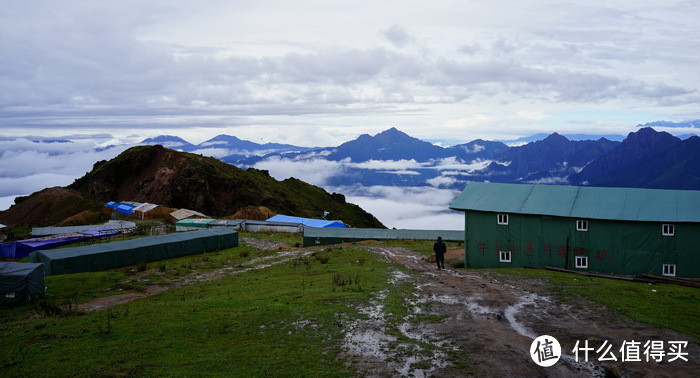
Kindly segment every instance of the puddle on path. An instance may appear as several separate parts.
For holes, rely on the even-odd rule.
[[[387,291],[381,291],[368,305],[357,309],[361,313],[366,315],[369,319],[349,321],[345,327],[344,350],[351,356],[362,361],[360,365],[366,366],[371,375],[394,375],[424,377],[447,365],[447,354],[439,348],[447,348],[447,342],[439,339],[437,335],[431,335],[429,330],[425,327],[411,322],[415,315],[423,312],[419,305],[423,302],[413,298],[405,298],[405,303],[409,308],[410,315],[396,329],[400,337],[387,333],[388,326],[386,318],[388,315],[384,303],[388,295]],[[410,281],[413,277],[396,269],[388,281],[393,284],[398,284]],[[426,349],[427,344],[432,347]]]

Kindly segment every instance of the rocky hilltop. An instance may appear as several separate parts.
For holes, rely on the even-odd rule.
[[[375,217],[358,206],[345,201],[344,195],[327,191],[294,178],[279,181],[269,176],[268,171],[253,169],[243,170],[213,158],[171,150],[159,145],[130,148],[112,160],[96,162],[91,171],[63,190],[53,189],[51,199],[56,202],[67,201],[60,194],[70,195],[72,203],[86,203],[85,210],[79,205],[57,217],[70,216],[88,210],[95,211],[94,204],[112,201],[126,201],[149,202],[169,207],[193,209],[213,217],[225,217],[257,208],[263,207],[277,213],[305,217],[320,218],[324,211],[330,212],[333,219],[339,219],[354,227],[384,227]],[[20,198],[14,206],[0,214],[0,220],[9,225],[31,224],[36,225],[56,224],[56,216],[26,217],[27,209],[37,208],[40,202],[45,209],[53,208],[47,202],[46,193],[38,192],[26,197]]]

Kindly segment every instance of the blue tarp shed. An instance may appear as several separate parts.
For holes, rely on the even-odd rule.
[[[32,252],[37,250],[58,248],[59,247],[86,240],[90,237],[86,235],[71,235],[73,236],[68,236],[44,239],[16,241],[5,243],[0,243],[0,256],[8,258],[14,258],[18,259],[26,257]]]
[[[112,201],[110,201],[104,206],[108,208],[116,209],[116,208],[119,204],[119,203]]]
[[[38,250],[43,250],[52,249],[88,240],[116,236],[120,234],[118,230],[101,227],[97,227],[70,234],[59,235],[55,236],[37,239],[30,239],[5,243],[0,243],[0,256],[8,258],[14,258],[18,259],[26,257],[31,253]]]
[[[116,208],[116,212],[117,211],[126,215],[131,215],[133,211],[134,208],[135,207],[130,205],[121,203],[123,204],[119,204]]]
[[[277,222],[298,223],[302,224],[307,227],[327,228],[330,227],[341,228],[345,228],[346,226],[342,221],[332,220],[331,221],[318,219],[306,218],[283,215],[276,215],[266,220],[266,221],[271,222]]]

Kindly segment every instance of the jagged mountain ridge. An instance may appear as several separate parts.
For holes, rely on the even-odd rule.
[[[232,164],[244,159],[254,156],[262,156],[273,153],[278,153],[294,151],[299,152],[310,150],[314,148],[296,146],[288,144],[272,143],[267,143],[261,144],[246,140],[230,135],[221,134],[198,144],[192,144],[176,136],[162,135],[152,138],[144,139],[140,144],[153,145],[163,145],[164,147],[186,152],[206,153],[216,149],[221,160]]]
[[[570,177],[571,184],[601,186],[655,188],[664,189],[689,189],[700,190],[700,138],[696,136],[683,140],[664,132],[658,132],[651,128],[645,127],[636,132],[629,134],[625,140],[608,154],[598,157],[585,167],[581,172]]]
[[[541,140],[513,147],[497,142],[478,140],[450,147],[440,147],[409,136],[394,127],[374,136],[364,135],[337,147],[320,149],[307,153],[276,154],[239,161],[242,166],[265,166],[264,161],[271,156],[295,160],[325,159],[339,162],[350,161],[341,174],[328,178],[328,185],[337,186],[365,185],[422,186],[430,185],[461,190],[470,181],[487,181],[511,183],[563,184],[679,189],[700,189],[693,166],[698,150],[694,148],[697,136],[684,141],[667,133],[645,128],[630,134],[621,142],[605,139],[572,141],[556,132]],[[663,167],[654,166],[652,161],[664,161]],[[408,167],[390,169],[391,165]]]
[[[685,172],[683,167],[692,167],[694,138],[685,140],[686,155],[679,154],[670,147],[682,140],[669,134],[645,127],[626,136],[622,143],[602,138],[595,140],[572,140],[555,132],[542,139],[522,145],[510,147],[501,142],[478,140],[449,147],[441,147],[410,136],[393,127],[373,136],[366,134],[335,147],[301,149],[286,145],[287,151],[276,151],[254,156],[228,156],[220,160],[242,167],[265,167],[265,160],[271,158],[313,162],[319,159],[347,163],[342,173],[327,178],[327,186],[378,185],[403,186],[422,186],[431,185],[461,190],[469,181],[489,181],[509,183],[525,183],[644,187],[657,188],[700,189],[691,173]],[[659,153],[663,155],[654,157],[652,161],[664,161],[664,167],[656,167],[645,159]],[[647,167],[641,172],[640,166]],[[402,165],[407,168],[396,168]]]

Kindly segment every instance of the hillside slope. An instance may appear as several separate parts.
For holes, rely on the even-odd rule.
[[[108,214],[103,204],[84,197],[78,191],[60,187],[52,187],[36,192],[29,196],[15,198],[15,204],[9,209],[0,213],[0,222],[12,227],[29,225],[36,226],[45,226],[56,225],[69,218],[79,214],[89,223],[98,222],[108,219]]]
[[[230,216],[243,209],[261,206],[265,206],[274,212],[303,217],[320,218],[324,211],[330,212],[333,219],[339,219],[354,227],[384,227],[376,218],[356,205],[347,203],[344,196],[336,193],[330,194],[323,189],[294,178],[278,181],[271,177],[266,171],[253,169],[243,170],[213,158],[170,150],[159,145],[130,148],[112,160],[97,162],[91,171],[68,187],[71,193],[77,195],[76,201],[81,198],[94,207],[94,202],[103,204],[109,201],[132,201],[156,203],[167,207],[192,209],[214,217]],[[15,205],[0,215],[0,219],[13,219],[20,210],[19,205]],[[23,202],[34,203],[41,191],[26,198]]]

